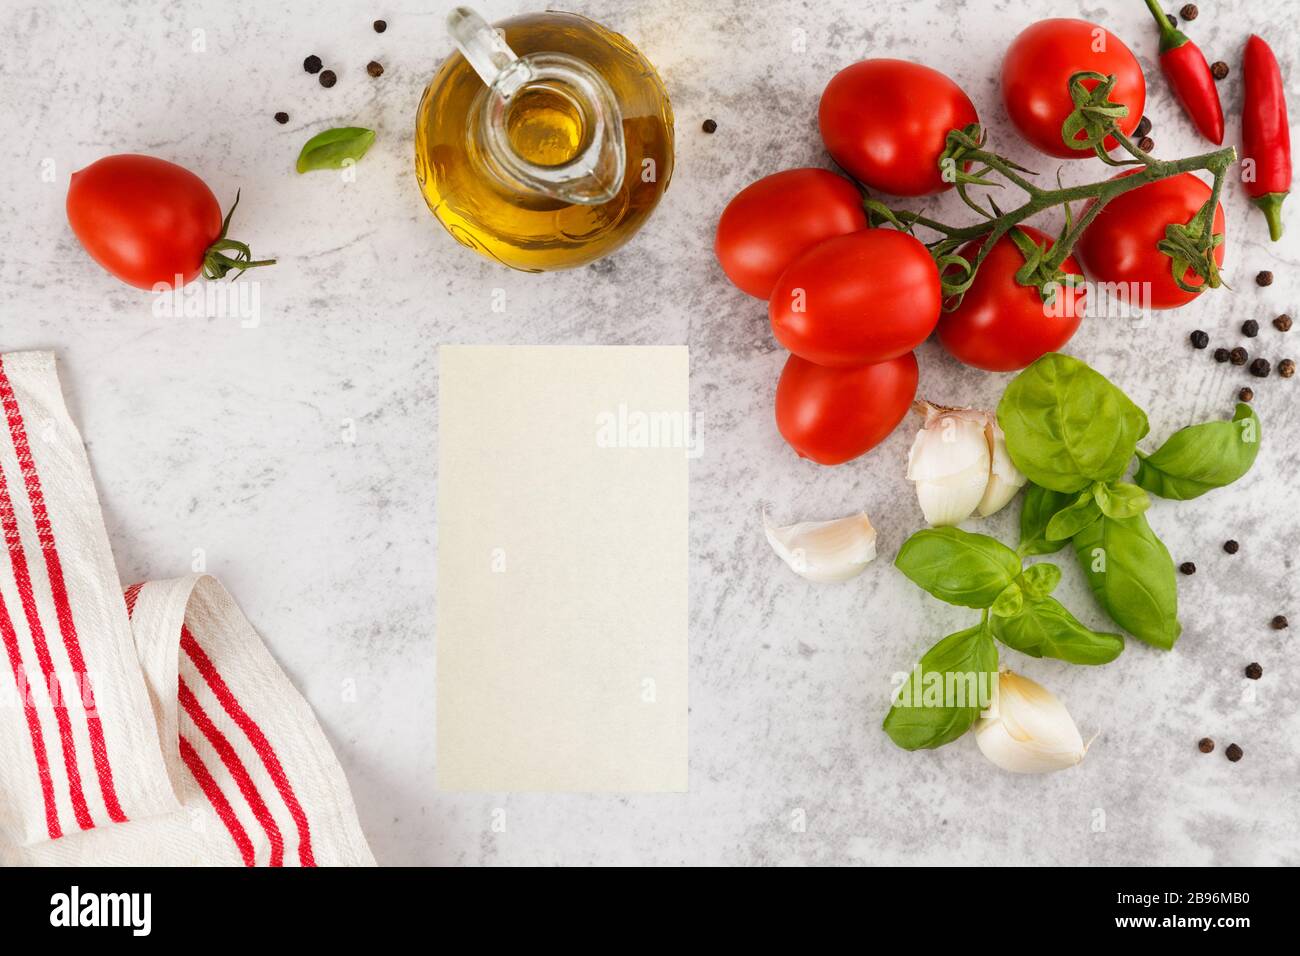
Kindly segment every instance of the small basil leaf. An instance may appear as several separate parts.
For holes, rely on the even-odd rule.
[[[1018,468],[1034,483],[1065,493],[1079,492],[1096,481],[1107,482],[1121,478],[1133,455],[1137,441],[1148,432],[1147,415],[1106,378],[1076,358],[1049,352],[1022,371],[1008,386],[998,408],[998,419],[1006,437],[1008,453]]]
[[[986,627],[981,625],[946,636],[925,654],[904,685],[883,722],[883,728],[896,745],[907,750],[935,748],[955,740],[967,731],[991,701],[998,663],[997,649]]]
[[[376,135],[373,130],[354,127],[345,127],[326,130],[312,137],[303,147],[295,165],[299,174],[314,170],[342,168],[350,162],[356,162],[363,157],[375,140]]]
[[[936,597],[951,604],[975,608],[988,608],[1021,571],[1021,560],[1011,549],[990,537],[951,527],[939,527],[916,532],[904,543],[895,560],[895,565],[913,582]]]
[[[1025,555],[1038,555],[1056,553],[1066,544],[1065,538],[1054,542],[1046,537],[1046,529],[1050,519],[1068,503],[1069,495],[1030,483],[1024,492],[1020,521],[1020,535],[1019,552]]]
[[[1081,530],[1097,520],[1103,514],[1094,496],[1092,488],[1079,495],[1075,502],[1052,517],[1047,526],[1046,535],[1049,540],[1062,541],[1072,538]]]
[[[1144,490],[1136,485],[1125,483],[1098,484],[1094,490],[1095,499],[1102,513],[1110,518],[1128,518],[1145,511],[1150,505],[1150,498]]]
[[[1009,647],[1033,657],[1048,657],[1077,664],[1094,665],[1108,663],[1120,655],[1124,647],[1124,640],[1119,634],[1093,631],[1080,622],[1054,598],[1043,597],[1027,601],[1018,615],[990,619],[994,636]],[[1037,565],[1034,567],[1052,567],[1052,565]]]
[[[1171,649],[1182,630],[1177,618],[1177,589],[1174,565],[1168,551],[1149,526],[1144,513],[1128,518],[1118,519],[1102,516],[1075,536],[1073,541],[1077,556],[1095,597],[1116,624],[1139,639],[1162,649]]]
[[[1139,464],[1134,480],[1141,487],[1164,498],[1183,500],[1195,498],[1210,490],[1230,484],[1245,475],[1253,465],[1260,446],[1261,428],[1259,420],[1250,405],[1238,403],[1232,422],[1218,421],[1189,426],[1176,432],[1154,453],[1148,456],[1139,455]]]
[[[1060,568],[1054,564],[1045,562],[1033,565],[1025,569],[1021,574],[1019,583],[1026,596],[1031,599],[1044,597],[1050,594],[1060,582],[1061,576]]]
[[[992,614],[997,616],[1006,617],[1019,613],[1024,604],[1024,592],[1018,583],[1013,582],[996,598],[990,609]]]

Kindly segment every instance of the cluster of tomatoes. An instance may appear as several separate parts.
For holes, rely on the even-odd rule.
[[[1007,235],[988,252],[965,295],[945,312],[939,270],[927,247],[907,232],[869,226],[859,185],[893,196],[924,197],[953,187],[939,166],[949,132],[979,122],[973,102],[950,78],[932,68],[900,60],[872,59],[845,68],[829,82],[819,104],[819,128],[829,155],[852,179],[818,168],[781,171],[749,185],[728,204],[718,224],[714,250],[727,277],[745,293],[768,300],[773,336],[791,353],[776,389],[776,422],[783,437],[801,456],[828,465],[852,460],[882,441],[905,416],[915,396],[918,374],[913,350],[935,331],[944,348],[965,364],[992,371],[1015,371],[1067,343],[1084,317],[1085,288],[1063,290],[1066,297],[1047,308],[1037,288],[1015,281],[1026,259]],[[1093,154],[1071,149],[1062,138],[1062,126],[1075,107],[1068,90],[1069,77],[1084,70],[1117,77],[1110,99],[1129,107],[1118,126],[1126,137],[1139,124],[1145,103],[1145,79],[1130,49],[1102,27],[1080,20],[1056,19],[1033,24],[1016,38],[1003,61],[1002,88],[1007,112],[1025,141],[1051,156],[1077,158]],[[1093,221],[1076,247],[1083,264],[1068,256],[1062,271],[1122,287],[1146,282],[1147,306],[1169,309],[1195,297],[1173,282],[1169,259],[1155,248],[1169,222],[1186,223],[1209,197],[1209,187],[1190,173],[1146,185],[1116,198]],[[1017,227],[1044,250],[1052,239],[1034,227]],[[973,262],[984,240],[975,238],[957,253]],[[1223,229],[1221,210],[1214,229]]]

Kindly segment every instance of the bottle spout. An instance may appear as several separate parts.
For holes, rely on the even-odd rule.
[[[625,174],[626,154],[620,106],[609,84],[589,64],[563,52],[540,52],[517,57],[502,35],[473,10],[459,6],[448,15],[447,26],[456,46],[488,88],[478,120],[488,168],[504,184],[574,204],[599,205],[614,199],[621,191]],[[561,104],[575,138],[572,154],[552,163],[521,150],[512,134],[512,110],[525,104],[531,96],[544,96],[549,102]]]

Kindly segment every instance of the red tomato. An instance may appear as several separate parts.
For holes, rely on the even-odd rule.
[[[752,183],[733,198],[718,221],[714,250],[726,275],[741,291],[766,300],[781,273],[798,257],[825,239],[866,228],[867,222],[858,187],[843,177],[818,168],[801,168],[776,173]]]
[[[1059,288],[1051,305],[1043,302],[1036,288],[1019,285],[1014,276],[1026,261],[1010,237],[1004,235],[986,256],[972,284],[955,310],[941,316],[938,326],[939,339],[947,351],[963,363],[988,371],[1002,372],[1022,369],[1047,352],[1058,351],[1076,332],[1084,313],[1086,291],[1082,288]],[[1032,227],[1020,226],[1020,230],[1040,245],[1052,243],[1046,234]],[[958,254],[973,262],[983,242],[976,239],[960,249]],[[1084,274],[1072,256],[1063,263],[1064,272],[1080,275]]]
[[[1211,188],[1191,173],[1183,173],[1176,176],[1150,183],[1112,199],[1084,232],[1075,250],[1089,277],[1094,283],[1119,284],[1113,292],[1126,301],[1157,309],[1175,308],[1193,300],[1200,292],[1185,292],[1173,280],[1172,260],[1155,247],[1165,236],[1167,224],[1186,224],[1211,196]],[[1213,228],[1215,234],[1224,234],[1225,220],[1221,204],[1216,206]],[[1226,242],[1215,249],[1215,261],[1222,266]],[[1202,285],[1201,280],[1188,270],[1183,280],[1192,285]],[[1119,175],[1132,175],[1136,169]]]
[[[144,155],[124,154],[106,157],[72,174],[66,205],[70,226],[90,256],[118,279],[144,290],[160,284],[172,287],[178,274],[182,285],[196,278],[203,268],[205,252],[221,233],[222,215],[216,196],[200,178],[179,165]]]
[[[944,191],[953,185],[943,180],[938,162],[948,132],[978,122],[976,111],[968,96],[948,76],[926,66],[896,59],[870,59],[851,65],[833,76],[821,97],[818,117],[821,134],[828,151],[839,165],[867,186],[898,196],[917,196]]]
[[[1128,115],[1118,120],[1119,129],[1128,137],[1139,123],[1145,105],[1145,79],[1137,59],[1123,42],[1100,26],[1078,19],[1048,19],[1032,25],[1018,35],[1006,53],[1002,68],[1002,90],[1004,102],[1013,124],[1032,145],[1049,155],[1066,158],[1086,158],[1095,154],[1089,151],[1071,149],[1062,138],[1062,126],[1074,107],[1068,88],[1070,75],[1085,70],[1118,77],[1109,99],[1128,107]],[[1112,137],[1105,143],[1109,150],[1118,146]],[[1090,89],[1096,82],[1085,82]]]
[[[880,362],[909,352],[929,336],[938,319],[941,303],[941,286],[938,271],[928,251],[916,238],[893,229],[873,228],[826,240],[796,260],[779,278],[769,304],[769,316],[776,339],[794,354],[820,365],[842,367]]]
[[[779,432],[800,456],[825,465],[841,464],[867,452],[890,434],[907,413],[915,397],[918,379],[918,365],[911,352],[880,363],[849,368],[827,368],[804,360],[795,355],[789,357],[778,382],[776,397],[776,419]]]

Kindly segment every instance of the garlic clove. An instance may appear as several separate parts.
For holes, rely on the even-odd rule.
[[[999,675],[993,707],[987,716],[982,714],[975,727],[976,742],[983,754],[994,764],[1007,771],[1019,773],[1044,773],[1064,769],[1079,763],[1085,756],[1087,749],[1075,724],[1063,704],[1050,692],[1036,682],[1005,669]]]
[[[914,410],[926,417],[925,424],[918,432],[909,453],[907,477],[915,483],[920,505],[928,523],[935,526],[959,524],[973,513],[985,495],[989,481],[991,458],[990,444],[986,436],[988,414],[977,410],[948,408],[921,401],[914,404]]]
[[[825,583],[844,581],[859,575],[876,556],[876,532],[865,512],[829,521],[803,522],[781,527],[773,525],[764,511],[763,522],[767,540],[779,557],[797,573],[811,581]]]
[[[986,438],[990,451],[990,473],[986,490],[976,509],[980,516],[986,517],[996,513],[1009,503],[1027,482],[1027,477],[1014,465],[1007,451],[1005,436],[994,416],[990,415],[986,427]]]

